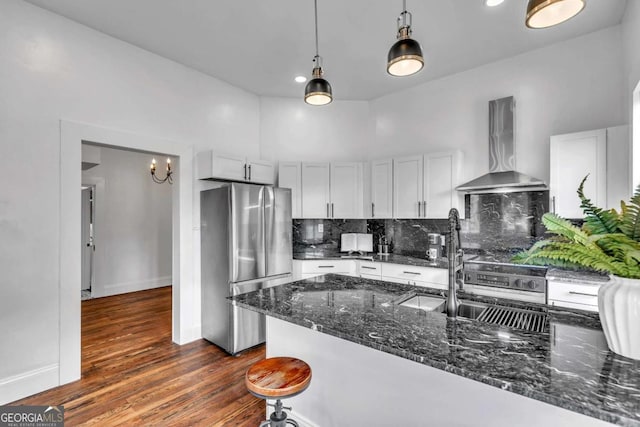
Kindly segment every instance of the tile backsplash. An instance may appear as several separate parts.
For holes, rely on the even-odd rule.
[[[463,248],[467,249],[490,252],[514,252],[528,248],[537,240],[543,237],[545,230],[541,220],[542,215],[549,210],[549,191],[533,192],[496,193],[465,195],[465,218],[461,224],[461,236]],[[386,236],[391,245],[391,251],[397,254],[424,257],[427,246],[427,233],[438,233],[443,234],[447,232],[447,219],[389,219],[325,220],[293,219],[293,252],[338,252],[340,248],[340,234],[351,232],[373,234],[374,249],[382,235]]]

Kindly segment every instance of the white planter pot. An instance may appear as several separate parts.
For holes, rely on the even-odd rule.
[[[620,355],[634,359],[640,360],[640,280],[623,278],[611,275],[611,280],[600,287],[598,294],[599,313],[601,322],[609,348],[614,352]]]

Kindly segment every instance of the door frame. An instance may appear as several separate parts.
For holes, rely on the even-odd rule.
[[[174,180],[172,203],[172,243],[173,247],[172,266],[172,340],[180,345],[200,338],[199,323],[199,309],[194,280],[193,232],[193,164],[194,152],[193,147],[156,137],[125,132],[72,121],[60,120],[60,194],[59,259],[59,385],[81,379],[81,281],[80,226],[81,220],[80,213],[81,199],[79,189],[81,185],[81,145],[83,141],[111,146],[165,154],[175,157],[177,165]]]

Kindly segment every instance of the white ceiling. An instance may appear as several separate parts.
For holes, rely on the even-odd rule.
[[[401,78],[389,76],[386,72],[386,55],[396,36],[396,18],[402,8],[401,0],[319,0],[319,40],[326,78],[331,83],[336,100],[367,100],[451,74],[620,23],[627,0],[588,0],[585,10],[573,19],[559,26],[543,30],[529,30],[524,25],[526,0],[509,0],[494,9],[485,7],[482,0],[410,0],[406,6],[413,15],[413,37],[421,43],[426,59],[426,67],[417,75]],[[97,30],[188,66],[259,95],[302,98],[305,85],[293,82],[296,75],[310,76],[314,53],[313,0],[26,0],[31,3],[60,14]]]

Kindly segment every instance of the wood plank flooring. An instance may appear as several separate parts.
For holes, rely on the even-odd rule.
[[[264,346],[248,350],[238,357],[229,356],[217,347],[203,340],[181,346],[171,342],[171,287],[82,301],[82,380],[17,401],[12,404],[37,405],[65,405],[65,425],[138,426],[257,426],[265,417],[265,402],[248,393],[244,384],[244,373],[250,365],[265,357]]]

